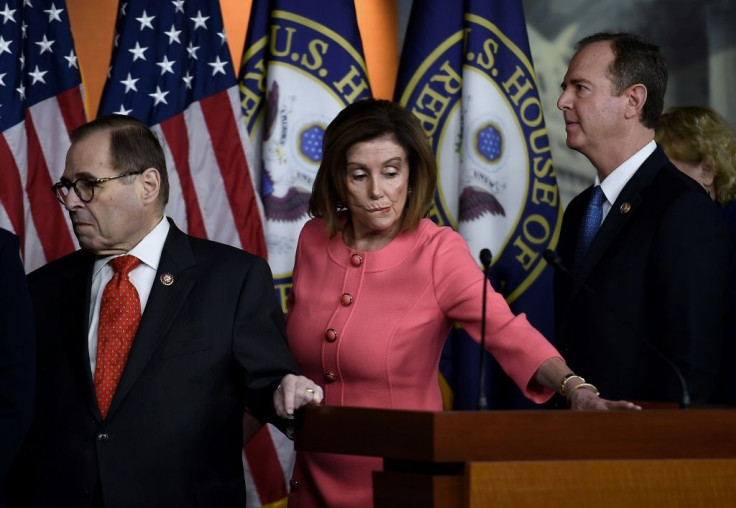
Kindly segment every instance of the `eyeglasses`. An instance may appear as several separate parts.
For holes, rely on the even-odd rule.
[[[64,206],[69,195],[69,191],[72,187],[75,193],[80,200],[85,203],[89,203],[94,198],[94,191],[97,186],[108,181],[141,174],[146,170],[141,170],[128,172],[115,176],[92,179],[88,178],[80,178],[72,182],[67,182],[61,181],[54,184],[51,188],[59,202]]]

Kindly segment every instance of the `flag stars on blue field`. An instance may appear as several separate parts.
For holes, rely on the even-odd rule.
[[[56,42],[52,40],[48,40],[48,39],[44,33],[43,39],[41,41],[34,43],[40,47],[40,54],[42,54],[48,51],[52,53],[53,53],[51,46]]]
[[[0,34],[0,55],[1,55],[5,52],[12,54],[11,49],[10,51],[10,46],[13,42],[12,40],[8,40],[6,41]]]
[[[49,20],[48,18],[49,23],[56,21],[61,22],[60,14],[65,10],[63,9],[57,9],[52,2],[51,8],[42,12],[49,14]],[[25,5],[30,6],[30,0]]]
[[[33,79],[33,80],[31,84],[33,85],[40,81],[40,82],[45,84],[45,81],[43,77],[49,71],[43,71],[39,70],[39,68],[37,64],[33,72],[29,72],[29,77],[30,75]]]
[[[137,40],[135,46],[135,47],[127,50],[133,54],[133,62],[134,62],[139,59],[146,60],[144,53],[149,48],[145,47],[141,47],[139,42]]]
[[[127,93],[131,90],[136,91],[137,93],[138,89],[136,87],[136,82],[139,81],[139,78],[134,78],[132,77],[130,72],[129,72],[126,79],[119,82],[125,85],[125,93]]]
[[[140,1],[129,1],[122,4],[116,26],[117,44],[113,53],[113,63],[101,102],[101,111],[127,112],[150,124],[155,124],[169,117],[187,105],[235,84],[229,50],[225,44],[227,40],[216,2],[210,0],[201,2],[170,1],[155,3]]]
[[[300,137],[301,139],[301,150],[304,155],[314,162],[319,162],[322,158],[322,144],[324,136],[324,128],[318,125],[313,125],[303,131]]]
[[[488,161],[492,162],[497,160],[502,155],[503,142],[501,134],[495,125],[491,124],[486,124],[477,134],[477,149]]]
[[[174,42],[178,43],[182,43],[181,42],[179,38],[179,33],[180,35],[182,31],[180,30],[176,30],[175,24],[172,23],[171,29],[168,31],[163,33],[166,34],[169,38],[169,43],[170,45],[174,43]]]
[[[221,61],[219,57],[220,56],[217,56],[215,61],[213,62],[208,62],[208,66],[209,65],[213,67],[212,76],[213,76],[218,73],[222,73],[224,75],[226,74],[224,69],[225,65],[229,62],[225,61]]]
[[[151,22],[155,19],[155,16],[147,16],[145,9],[141,17],[135,18],[140,24],[140,31],[142,31],[146,28],[154,29]]]
[[[197,28],[203,28],[207,30],[206,22],[209,18],[209,16],[202,16],[201,11],[198,10],[197,15],[196,17],[190,18],[195,24],[194,27],[195,32]]]
[[[162,91],[159,86],[156,86],[156,91],[153,93],[147,95],[151,96],[154,100],[154,106],[155,106],[162,102],[165,104],[168,104],[166,100],[165,101],[165,96],[169,94],[169,92],[167,91]]]
[[[78,68],[77,57],[75,54],[73,49],[72,49],[69,54],[68,56],[64,56],[64,59],[66,59],[68,63],[68,67],[70,68],[75,67],[73,68]]]
[[[161,75],[162,75],[167,72],[173,74],[174,74],[173,67],[172,69],[173,65],[177,62],[173,61],[169,61],[166,55],[164,55],[163,60],[155,64],[161,67]]]
[[[201,48],[198,46],[194,46],[192,42],[190,42],[188,47],[186,49],[189,55],[189,58],[192,59],[197,60],[198,58],[196,52]]]
[[[77,56],[74,51],[65,8],[57,8],[57,2],[25,0],[12,2],[0,1],[0,58],[3,72],[0,81],[0,104],[4,113],[0,119],[0,130],[4,130],[24,120],[27,108],[80,84]]]
[[[3,12],[1,10],[0,15],[4,17],[3,21],[3,25],[9,21],[16,22],[13,15],[16,11],[16,9],[9,9],[9,5],[7,3]]]
[[[192,87],[192,81],[194,77],[187,71],[185,75],[181,78],[184,82],[187,89],[191,89]]]
[[[132,111],[132,109],[125,109],[123,105],[121,105],[119,109],[120,110],[115,111],[114,114],[125,115],[125,116],[129,115]]]

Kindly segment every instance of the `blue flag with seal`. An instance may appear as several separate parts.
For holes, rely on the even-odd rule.
[[[307,218],[307,208],[313,182],[322,157],[321,149],[324,129],[340,110],[349,104],[371,95],[353,0],[330,1],[329,8],[315,8],[316,3],[299,0],[254,0],[247,35],[239,80],[244,117],[252,146],[251,164],[260,169],[260,190],[265,216],[264,226],[269,260],[283,302],[291,285],[291,276],[298,235]]]
[[[530,322],[548,338],[553,336],[552,274],[540,254],[556,245],[561,221],[561,208],[548,137],[532,63],[521,0],[468,0],[456,2],[437,0],[414,0],[401,60],[395,98],[419,118],[431,140],[439,166],[438,189],[431,217],[438,224],[452,226],[462,234],[474,254],[488,247],[494,256],[490,271],[493,287],[503,294],[515,313],[525,312]],[[462,330],[455,330],[447,342],[441,364],[441,372],[452,391],[452,407],[459,409],[475,408],[478,392],[479,346]],[[532,406],[489,356],[485,386],[491,408],[519,408]]]

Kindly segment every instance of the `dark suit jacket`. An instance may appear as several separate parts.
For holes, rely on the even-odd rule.
[[[3,486],[6,475],[30,425],[33,410],[34,350],[33,324],[30,301],[23,268],[19,254],[19,243],[17,237],[8,231],[0,229],[0,507],[3,507]]]
[[[575,198],[565,210],[558,249],[563,262],[585,288],[563,273],[556,273],[555,292],[558,329],[558,345],[571,368],[597,386],[605,398],[680,402],[681,386],[672,368],[654,349],[676,364],[684,374],[693,402],[711,402],[720,361],[728,278],[731,262],[730,246],[723,220],[717,207],[696,182],[678,171],[658,147],[638,170],[621,192],[583,259],[574,266],[574,253],[581,222],[589,200],[590,188]]]
[[[29,275],[29,285],[36,314],[39,373],[36,416],[19,470],[19,491],[30,495],[29,506],[59,506],[81,508],[89,505],[96,486],[101,490],[105,507],[245,507],[245,491],[242,461],[242,417],[246,404],[259,417],[277,422],[271,395],[284,375],[298,371],[288,351],[283,314],[275,295],[270,269],[264,260],[234,248],[185,235],[172,224],[165,243],[158,271],[130,354],[105,422],[100,418],[90,369],[87,336],[93,256],[81,250],[47,265]],[[172,274],[173,285],[162,284],[161,274]]]

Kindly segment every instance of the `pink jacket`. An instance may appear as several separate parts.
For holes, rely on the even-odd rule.
[[[291,350],[303,374],[320,384],[324,389],[326,405],[427,410],[442,410],[442,404],[438,378],[438,365],[443,345],[454,322],[462,325],[475,340],[479,340],[483,276],[461,236],[448,227],[439,227],[425,218],[414,232],[400,234],[387,246],[375,252],[358,252],[345,245],[340,234],[328,240],[323,220],[315,219],[305,225],[299,238],[287,319],[287,333]],[[486,346],[506,372],[531,400],[542,403],[554,394],[533,381],[534,373],[545,360],[561,356],[548,341],[530,325],[524,315],[514,316],[501,295],[490,289],[488,293],[486,333]],[[371,506],[370,470],[382,467],[379,459],[298,453],[289,506]]]

